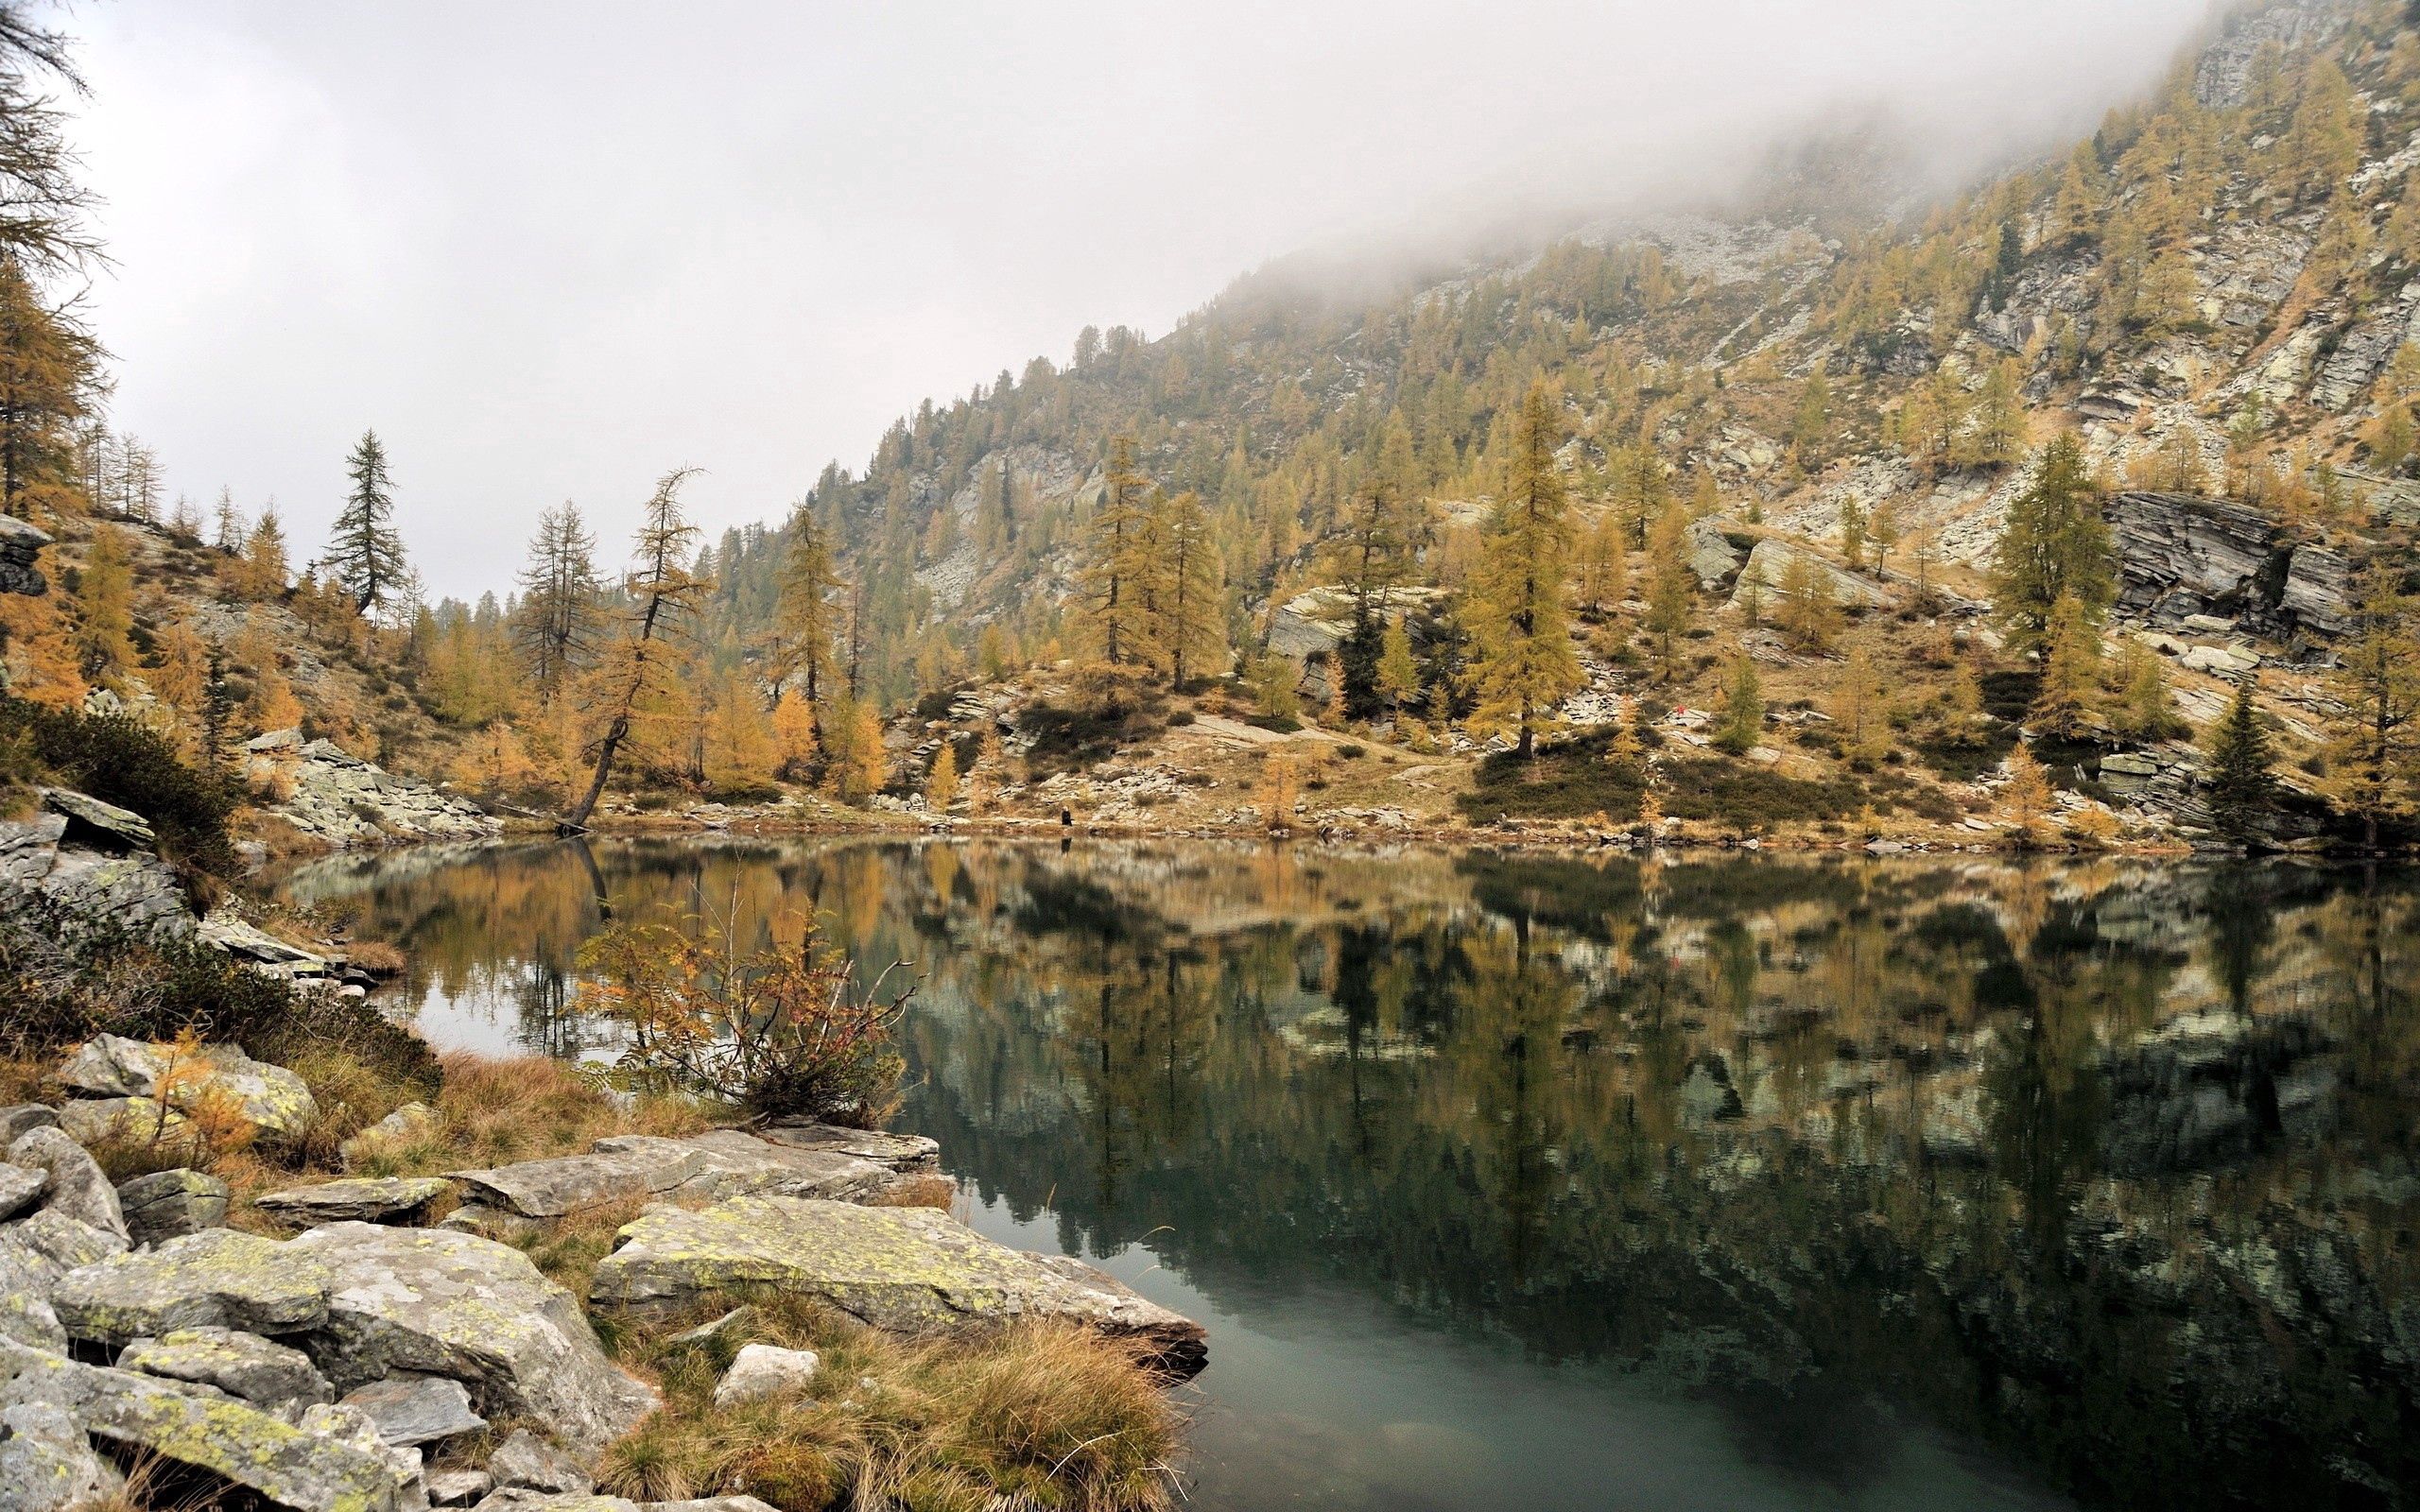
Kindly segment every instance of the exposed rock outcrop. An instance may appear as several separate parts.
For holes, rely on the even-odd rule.
[[[2318,543],[2301,541],[2261,509],[2230,502],[2177,493],[2134,491],[2118,494],[2107,514],[2120,572],[2119,610],[2163,627],[2182,627],[2188,616],[2210,616],[2275,639],[2326,639],[2341,633],[2348,622],[2350,564],[2342,554]]]
[[[491,836],[500,832],[500,823],[471,803],[417,782],[394,776],[322,739],[303,741],[299,731],[290,730],[265,734],[247,744],[248,774],[256,784],[282,788],[288,794],[274,804],[272,810],[305,833],[337,847]]]
[[[819,1134],[821,1125],[788,1129],[791,1139],[778,1142],[727,1129],[680,1139],[625,1135],[598,1141],[590,1154],[522,1162],[501,1168],[451,1172],[476,1203],[523,1219],[550,1219],[602,1203],[648,1196],[706,1198],[760,1193],[846,1199],[867,1195],[890,1184],[902,1171],[929,1165],[929,1154],[912,1143],[903,1146],[892,1137],[867,1134],[851,1143],[838,1130]],[[861,1154],[840,1146],[854,1143],[860,1150],[887,1152],[883,1155]]]
[[[410,1220],[427,1209],[430,1203],[452,1189],[450,1181],[436,1177],[354,1177],[263,1194],[254,1199],[255,1207],[299,1226],[348,1221],[393,1223]]]
[[[38,596],[47,592],[47,582],[38,566],[38,553],[53,540],[48,534],[25,520],[0,514],[0,593]]]
[[[1772,537],[1758,541],[1739,572],[1730,601],[1733,610],[1744,611],[1746,599],[1752,593],[1760,595],[1764,612],[1771,613],[1781,601],[1783,585],[1793,560],[1803,559],[1812,568],[1815,580],[1823,585],[1834,604],[1851,608],[1876,608],[1891,603],[1891,593],[1873,581],[1837,567],[1814,553]]]
[[[156,1338],[138,1338],[128,1345],[115,1361],[118,1368],[206,1385],[266,1408],[323,1403],[331,1400],[330,1384],[303,1352],[250,1332],[219,1327],[199,1327],[174,1331]]]
[[[696,1211],[657,1208],[622,1228],[615,1250],[596,1267],[591,1299],[648,1314],[675,1311],[700,1297],[756,1286],[812,1297],[873,1326],[908,1332],[956,1332],[993,1326],[1015,1317],[1053,1317],[1080,1322],[1113,1334],[1143,1336],[1153,1344],[1166,1369],[1190,1375],[1207,1360],[1202,1328],[1080,1262],[1015,1251],[931,1209],[865,1207],[844,1202],[773,1196],[741,1196]]]
[[[241,1119],[260,1134],[275,1136],[294,1135],[317,1118],[317,1107],[305,1082],[289,1069],[251,1059],[235,1045],[213,1044],[202,1047],[197,1057],[183,1057],[172,1044],[139,1041],[104,1034],[86,1041],[58,1072],[59,1080],[69,1089],[96,1097],[158,1098],[164,1080],[168,1106],[188,1113],[206,1105]]]
[[[48,899],[80,917],[142,932],[187,933],[194,924],[174,873],[154,851],[150,827],[141,816],[78,793],[48,788],[41,790],[41,809],[26,820],[0,821],[0,883],[11,884]]]

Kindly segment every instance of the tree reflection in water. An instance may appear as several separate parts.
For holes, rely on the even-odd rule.
[[[901,1123],[941,1139],[948,1164],[1017,1222],[1046,1218],[1072,1253],[1138,1246],[1230,1313],[1345,1288],[1432,1332],[1516,1340],[1532,1359],[1623,1371],[1655,1390],[1725,1405],[1746,1457],[1858,1494],[1877,1412],[1915,1418],[1999,1452],[2087,1505],[2389,1504],[2420,1490],[2420,1309],[2414,1302],[2420,961],[2412,875],[2375,869],[1711,856],[1641,861],[1201,844],[603,842],[594,857],[618,913],[714,911],[755,923],[810,905],[863,960],[914,959],[928,982],[906,1031],[913,1084]],[[333,859],[298,868],[285,888],[358,910],[358,933],[403,945],[432,1037],[576,1054],[593,1044],[565,1015],[569,956],[597,916],[588,866],[563,846]]]

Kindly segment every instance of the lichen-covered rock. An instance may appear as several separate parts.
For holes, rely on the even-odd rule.
[[[405,1103],[382,1119],[344,1142],[339,1147],[339,1158],[345,1169],[354,1170],[380,1155],[434,1134],[441,1121],[434,1109],[417,1101]]]
[[[756,1139],[796,1150],[825,1151],[877,1161],[903,1175],[929,1173],[938,1170],[939,1143],[926,1136],[852,1128],[818,1122],[793,1121],[770,1124],[755,1131]]]
[[[346,1221],[392,1223],[410,1219],[424,1211],[433,1200],[452,1190],[452,1182],[440,1177],[354,1177],[265,1194],[253,1199],[256,1207],[300,1226]]]
[[[465,1381],[481,1413],[492,1418],[514,1415],[534,1420],[566,1443],[590,1451],[631,1428],[657,1405],[654,1391],[619,1370],[605,1355],[576,1297],[545,1278],[517,1250],[471,1234],[343,1222],[313,1229],[281,1247],[322,1264],[331,1277],[325,1323],[311,1341],[310,1350],[339,1389],[351,1389],[403,1369]]]
[[[812,1297],[876,1327],[911,1332],[993,1326],[1019,1317],[1063,1317],[1115,1334],[1143,1336],[1157,1345],[1164,1367],[1190,1375],[1207,1359],[1202,1328],[1088,1266],[1010,1249],[935,1211],[774,1196],[741,1196],[693,1211],[665,1209],[648,1212],[619,1230],[616,1249],[597,1265],[591,1300],[651,1313],[669,1312],[707,1295],[755,1286]]]
[[[393,1486],[398,1512],[425,1512],[428,1504],[424,1486],[423,1455],[417,1448],[394,1445],[382,1437],[377,1423],[364,1411],[344,1403],[317,1404],[303,1409],[298,1420],[302,1430],[348,1446],[378,1460],[385,1468]]]
[[[37,1199],[47,1186],[47,1172],[11,1164],[0,1163],[0,1219],[12,1217]]]
[[[224,1226],[232,1196],[227,1183],[216,1177],[187,1167],[138,1176],[116,1188],[131,1241],[138,1246],[156,1245],[165,1240]]]
[[[554,1493],[521,1487],[499,1487],[476,1503],[474,1512],[640,1512],[639,1504],[625,1498],[586,1492]]]
[[[434,1376],[399,1375],[358,1388],[343,1397],[343,1404],[365,1414],[375,1423],[381,1440],[392,1446],[412,1447],[486,1428],[488,1422],[472,1410],[468,1389],[458,1380]]]
[[[498,1489],[524,1489],[545,1493],[580,1495],[591,1491],[594,1482],[577,1459],[527,1430],[514,1430],[490,1455],[487,1468]]]
[[[169,1239],[152,1249],[115,1257],[68,1273],[54,1290],[53,1306],[72,1337],[122,1344],[140,1336],[158,1336],[180,1329],[220,1327],[270,1335],[289,1334],[320,1326],[328,1319],[332,1274],[311,1255],[257,1236],[221,1228]]]
[[[1705,518],[1693,521],[1686,527],[1683,541],[1685,563],[1704,590],[1712,591],[1740,568],[1743,559],[1738,550],[1731,544],[1716,520]]]
[[[45,1209],[17,1223],[0,1226],[0,1238],[9,1238],[44,1258],[61,1274],[125,1252],[130,1245],[125,1238],[55,1210]]]
[[[98,1097],[69,1100],[60,1108],[61,1131],[88,1149],[104,1144],[140,1145],[193,1153],[197,1137],[191,1121],[178,1109],[150,1097]]]
[[[84,796],[52,790],[45,792],[43,809],[26,820],[0,821],[0,880],[48,899],[77,916],[143,933],[189,934],[194,921],[173,870],[151,850],[130,848],[110,830],[79,821],[61,809]]]
[[[387,1461],[353,1446],[302,1429],[242,1401],[132,1372],[88,1365],[0,1340],[0,1404],[44,1402],[62,1411],[84,1432],[210,1472],[256,1492],[273,1504],[302,1512],[397,1512],[397,1484]]]
[[[290,795],[273,810],[302,831],[338,848],[408,841],[477,838],[499,833],[502,825],[475,805],[412,780],[396,777],[322,739],[304,742],[295,730],[270,732],[248,744],[248,772],[256,782],[276,779],[285,783]]]
[[[811,1382],[821,1365],[818,1351],[786,1349],[762,1344],[748,1344],[739,1350],[715,1389],[713,1400],[716,1406],[726,1408],[803,1388]]]
[[[57,1126],[59,1121],[56,1109],[42,1104],[22,1104],[0,1108],[0,1149],[4,1149],[23,1134],[36,1127]]]
[[[0,1236],[0,1336],[54,1352],[65,1352],[68,1338],[50,1303],[50,1292],[63,1270],[43,1255],[10,1237]]]
[[[116,1367],[164,1378],[209,1385],[259,1406],[271,1407],[325,1403],[334,1396],[326,1379],[302,1351],[249,1332],[214,1326],[176,1330],[155,1338],[137,1338],[119,1353]]]
[[[63,1085],[94,1096],[155,1097],[163,1077],[170,1077],[169,1105],[190,1113],[206,1100],[234,1111],[262,1133],[280,1137],[300,1132],[317,1117],[317,1108],[305,1082],[288,1069],[251,1059],[237,1045],[212,1044],[201,1047],[199,1064],[180,1064],[176,1046],[101,1034],[80,1046],[57,1074]]]
[[[93,1449],[86,1435],[60,1405],[45,1401],[21,1401],[0,1408],[0,1506],[14,1512],[62,1512],[110,1497],[123,1487],[123,1476]]]
[[[43,1172],[46,1177],[42,1211],[75,1219],[126,1241],[130,1234],[113,1187],[92,1156],[73,1139],[57,1127],[36,1127],[20,1136],[7,1150],[8,1163]]]
[[[12,516],[0,515],[0,593],[35,596],[47,593],[47,582],[38,566],[39,552],[52,541],[49,534],[28,522]]]
[[[705,1198],[762,1192],[844,1198],[868,1194],[888,1184],[895,1174],[890,1164],[834,1149],[776,1143],[735,1130],[718,1130],[692,1137],[619,1136],[599,1140],[589,1154],[514,1163],[506,1167],[452,1172],[475,1200],[523,1217],[549,1219],[607,1202],[653,1196]]]
[[[1811,570],[1812,580],[1822,586],[1835,605],[1851,608],[1875,608],[1889,604],[1892,595],[1876,582],[1836,567],[1816,554],[1774,538],[1759,541],[1740,569],[1729,605],[1744,613],[1751,596],[1760,598],[1764,612],[1770,615],[1782,601],[1784,584],[1795,560],[1804,560]]]

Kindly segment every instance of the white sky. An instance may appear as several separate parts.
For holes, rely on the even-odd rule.
[[[274,495],[300,551],[316,550],[342,491],[342,454],[372,424],[390,445],[405,536],[437,594],[506,588],[540,508],[574,498],[617,548],[656,474],[682,462],[705,467],[691,500],[710,527],[777,515],[830,457],[858,469],[890,418],[1044,354],[1063,362],[1081,325],[1132,323],[1156,335],[1249,266],[1299,247],[1381,226],[1421,225],[1421,206],[1495,195],[1611,206],[1628,184],[1686,173],[1700,144],[1746,142],[1823,106],[1885,98],[1936,146],[1975,153],[2084,125],[2167,63],[2204,0],[1666,0],[1182,4],[1007,0],[994,4],[575,0],[118,0],[65,12],[95,90],[78,129],[116,267],[95,289],[92,313],[117,363],[113,419],[158,450],[171,489],[206,505],[224,482],[249,510]]]

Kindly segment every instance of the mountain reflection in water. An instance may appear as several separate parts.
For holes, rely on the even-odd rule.
[[[926,985],[903,1033],[913,1076],[898,1124],[938,1137],[982,1228],[1023,1244],[1086,1255],[1213,1328],[1187,1480],[1203,1507],[2394,1506],[2420,1492],[2420,1308],[2414,1301],[2420,941],[2411,872],[2296,868],[1696,856],[1660,861],[1192,843],[604,842],[594,857],[618,914],[710,911],[752,929],[808,908],[862,961],[914,960]],[[586,858],[556,844],[331,858],[300,866],[281,885],[407,951],[406,1007],[441,1044],[595,1054],[599,1036],[569,1016],[572,953],[597,919]]]

